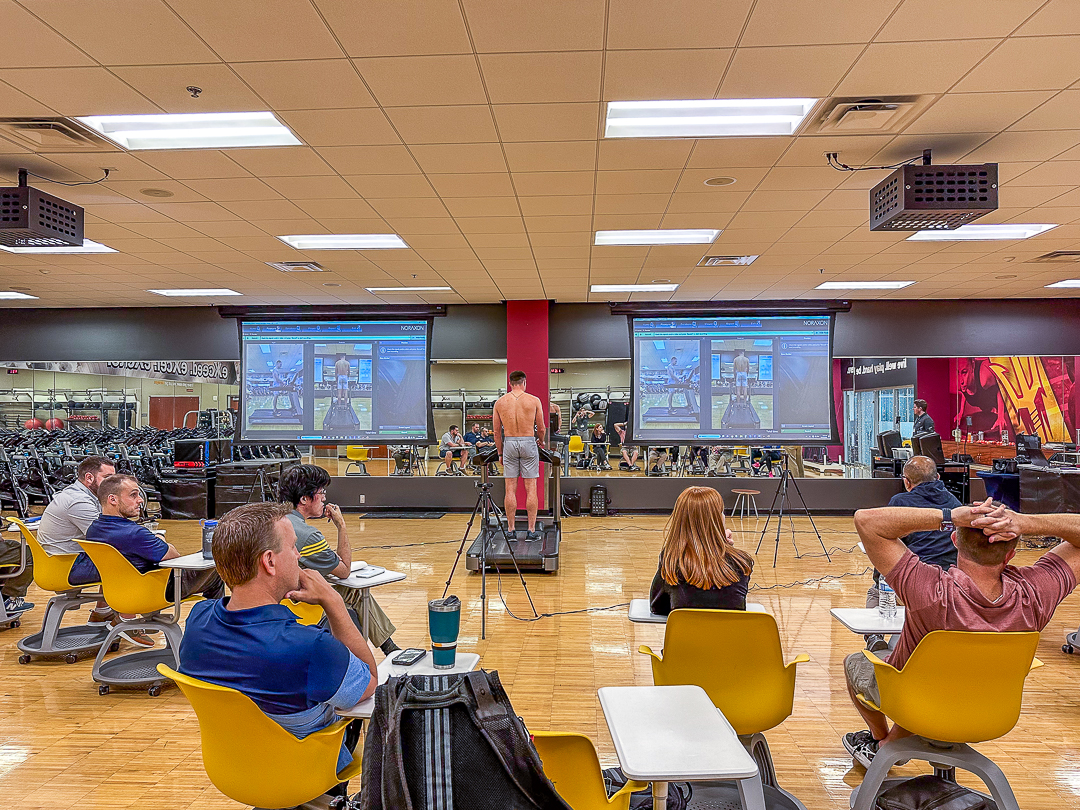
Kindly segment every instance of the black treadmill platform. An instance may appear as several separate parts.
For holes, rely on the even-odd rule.
[[[696,411],[691,411],[687,406],[679,406],[671,408],[655,406],[648,409],[642,416],[642,422],[657,421],[698,423],[700,419],[700,414]]]
[[[508,549],[506,539],[500,529],[491,527],[484,528],[484,533],[491,537],[487,555],[487,570],[497,570],[501,572],[514,572],[514,557],[520,571],[539,572],[553,572],[558,569],[559,557],[560,531],[559,527],[544,524],[541,540],[525,540],[527,525],[522,521],[516,531],[510,535],[513,558]],[[480,553],[484,536],[477,538],[468,549],[466,561],[467,570],[480,571]],[[538,520],[538,526],[542,524],[544,520]]]
[[[742,400],[736,400],[731,402],[722,418],[721,425],[722,429],[735,428],[749,428],[753,429],[760,428],[760,418],[756,411],[750,403]]]

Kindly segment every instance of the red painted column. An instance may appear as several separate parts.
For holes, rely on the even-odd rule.
[[[916,397],[927,400],[927,412],[934,421],[938,434],[945,440],[951,441],[956,415],[955,401],[950,393],[950,360],[946,358],[917,358],[916,363],[917,376]]]
[[[511,371],[520,370],[526,373],[526,391],[540,398],[546,420],[549,406],[549,300],[508,301],[506,305],[507,319],[507,376]],[[544,465],[541,465],[541,478],[538,484],[538,496],[540,508],[544,508],[545,497],[544,478]],[[518,489],[519,510],[524,510],[525,498],[524,485],[519,482]]]

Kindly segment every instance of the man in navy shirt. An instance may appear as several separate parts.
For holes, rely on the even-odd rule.
[[[134,520],[140,516],[143,499],[137,479],[129,475],[115,474],[104,479],[98,486],[98,498],[101,505],[101,514],[86,530],[86,540],[113,545],[141,574],[160,568],[159,562],[181,556],[174,547]],[[212,569],[207,571],[183,571],[181,587],[182,599],[199,592],[209,599],[219,599],[224,593],[224,586],[216,571]],[[99,574],[91,559],[83,552],[77,557],[68,579],[73,584],[85,584],[99,581]],[[166,589],[166,598],[172,601],[174,579],[170,577]]]
[[[232,591],[231,597],[196,604],[189,615],[180,649],[180,671],[193,677],[236,689],[252,699],[267,715],[300,739],[337,721],[335,710],[351,707],[374,694],[376,665],[371,650],[350,617],[342,599],[318,571],[301,568],[295,532],[288,518],[289,506],[257,502],[235,508],[222,518],[213,536],[213,555],[219,572]],[[330,629],[297,624],[295,615],[279,602],[285,598],[323,607]],[[352,761],[352,749],[359,734],[347,735],[338,762],[339,771]]]
[[[887,506],[923,508],[953,509],[961,506],[959,500],[947,490],[939,478],[936,465],[932,459],[924,456],[915,456],[906,463],[903,469],[903,480],[906,491],[893,496]],[[923,531],[910,534],[900,539],[922,562],[938,566],[945,572],[957,564],[957,550],[948,531]],[[881,575],[876,569],[873,574],[875,584],[868,590],[866,606],[873,609],[878,606],[878,583]],[[875,652],[885,650],[887,645],[882,636],[874,634],[865,636],[868,649]]]

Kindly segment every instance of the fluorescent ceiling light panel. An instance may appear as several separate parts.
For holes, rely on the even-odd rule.
[[[819,284],[815,289],[825,290],[858,289],[880,290],[891,289],[900,289],[911,285],[915,283],[914,281],[830,281]]]
[[[1025,239],[1038,235],[1056,227],[1056,224],[968,224],[952,230],[929,230],[919,231],[908,237],[906,241],[967,241],[990,240],[1012,240]]]
[[[0,250],[18,254],[79,254],[110,253],[117,252],[116,250],[88,239],[84,239],[83,244],[79,246],[72,245],[64,246],[30,247],[8,247],[0,244]]]
[[[377,293],[402,293],[425,292],[443,292],[452,290],[451,286],[404,286],[400,287],[371,287],[365,288],[368,292]]]
[[[669,101],[618,101],[608,103],[605,131],[606,138],[676,138],[680,137],[695,138],[737,136],[792,136],[819,99],[808,98],[774,99],[673,100]]]
[[[243,294],[227,288],[219,288],[215,289],[211,288],[203,289],[193,288],[195,289],[158,289],[146,290],[148,292],[163,296],[174,297],[208,297],[231,296],[239,296]]]
[[[300,235],[278,236],[277,238],[299,250],[358,250],[381,249],[408,249],[408,246],[401,237],[395,234],[315,234],[313,235]]]
[[[639,292],[671,292],[678,289],[679,284],[673,283],[665,284],[592,284],[589,292],[596,293]]]
[[[614,245],[633,246],[711,244],[721,234],[721,230],[703,229],[682,230],[676,229],[663,229],[659,230],[624,230],[596,231],[594,245]]]
[[[301,145],[301,141],[269,111],[248,112],[129,115],[79,117],[78,120],[127,150],[165,149],[214,149],[236,147],[252,147]]]
[[[1067,279],[1061,281],[1046,285],[1045,288],[1080,288],[1080,279]]]
[[[30,295],[19,292],[11,291],[0,291],[0,300],[24,300],[29,299],[38,300],[37,296]]]

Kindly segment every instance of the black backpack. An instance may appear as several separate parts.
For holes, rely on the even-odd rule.
[[[375,704],[363,751],[363,781],[360,796],[360,810],[411,810],[418,807],[439,810],[571,810],[542,771],[542,764],[524,725],[517,716],[495,672],[476,671],[463,674],[394,677],[376,689]]]

